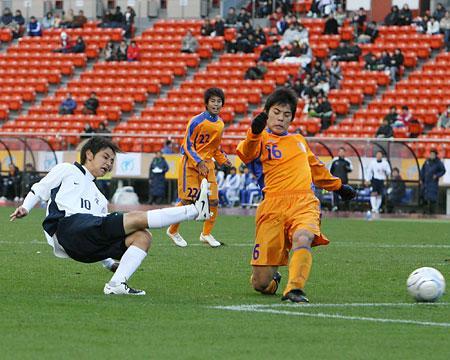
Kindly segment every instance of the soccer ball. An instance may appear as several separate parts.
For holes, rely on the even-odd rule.
[[[443,294],[445,290],[445,280],[442,274],[437,270],[433,268],[429,267],[423,267],[415,270],[410,274],[407,280],[407,289],[409,293],[416,301],[421,302],[434,302],[438,300]]]

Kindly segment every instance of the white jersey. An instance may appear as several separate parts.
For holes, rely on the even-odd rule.
[[[43,200],[48,202],[47,207],[46,217],[43,223],[44,232],[48,242],[54,249],[55,255],[59,257],[68,257],[64,250],[57,241],[56,234],[59,219],[81,213],[96,216],[107,216],[107,211],[108,201],[96,186],[94,176],[83,166],[78,163],[63,163],[57,165],[42,179],[37,183],[32,186],[31,190],[26,197],[22,206],[29,212],[39,202]]]
[[[380,163],[375,159],[373,159],[369,165],[368,170],[368,179],[375,179],[385,181],[390,176],[391,172],[390,166],[388,162],[384,159],[382,159]]]

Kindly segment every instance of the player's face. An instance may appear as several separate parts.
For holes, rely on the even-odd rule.
[[[382,160],[383,155],[382,154],[381,152],[377,152],[376,154],[376,158],[378,161]]]
[[[94,155],[89,151],[86,153],[87,161],[85,165],[94,177],[102,177],[107,173],[111,171],[114,163],[115,155],[113,151],[109,148],[104,148]]]
[[[267,125],[272,132],[277,135],[280,135],[288,130],[290,124],[292,119],[292,113],[289,104],[274,104],[269,110],[268,116]]]
[[[211,96],[208,101],[208,102],[206,106],[208,112],[213,115],[218,115],[223,105],[222,100],[220,97],[216,96]]]

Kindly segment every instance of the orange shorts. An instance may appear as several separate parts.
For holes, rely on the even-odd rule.
[[[190,201],[194,201],[198,195],[201,181],[204,177],[199,174],[197,166],[191,164],[187,157],[183,156],[181,164],[179,168],[178,185],[178,197],[183,200]],[[215,166],[213,160],[205,160],[209,170],[207,178],[210,189],[209,200],[218,200],[218,192],[217,181],[215,175]]]
[[[326,245],[330,242],[320,233],[320,203],[313,193],[308,192],[294,193],[291,192],[287,194],[279,195],[267,194],[257,210],[256,217],[256,237],[251,264],[258,266],[279,266],[288,264],[289,256],[289,252],[292,247],[292,236],[298,230],[303,229],[311,232],[316,236],[311,246]]]

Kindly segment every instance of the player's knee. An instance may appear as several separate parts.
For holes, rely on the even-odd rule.
[[[136,246],[147,252],[149,249],[152,243],[152,234],[149,232],[145,230],[139,230],[132,234],[133,240],[130,244]]]
[[[292,248],[296,248],[304,246],[307,247],[311,247],[314,238],[314,234],[311,233],[307,231],[301,231],[303,232],[296,233],[293,238],[292,243]]]

